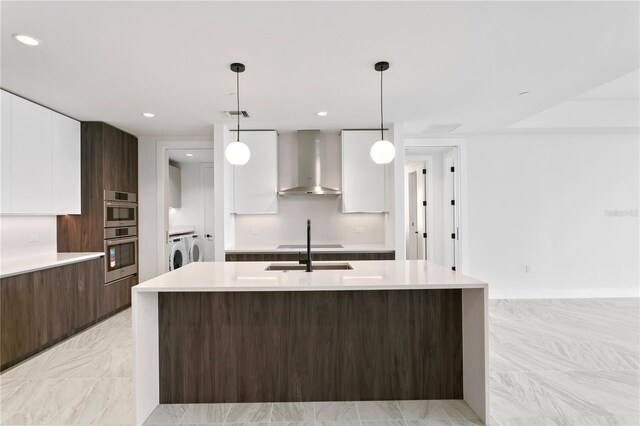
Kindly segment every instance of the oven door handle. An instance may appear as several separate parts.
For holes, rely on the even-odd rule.
[[[107,247],[115,245],[123,244],[132,242],[136,242],[138,241],[138,237],[134,237],[130,238],[124,238],[109,240],[105,240],[105,244]]]
[[[105,205],[111,207],[116,207],[133,208],[137,207],[137,204],[135,203],[125,201],[121,202],[117,201],[105,201]]]

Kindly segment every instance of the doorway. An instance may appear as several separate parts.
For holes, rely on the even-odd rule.
[[[176,148],[165,150],[163,166],[165,170],[163,182],[164,206],[164,219],[160,224],[164,238],[162,261],[159,267],[160,273],[170,270],[167,260],[170,254],[170,240],[183,239],[188,260],[184,264],[194,261],[210,261],[214,259],[213,229],[214,225],[213,184],[213,149],[197,149]]]
[[[458,174],[456,147],[414,147],[406,149],[405,164],[405,187],[406,213],[405,222],[407,259],[426,260],[448,267],[455,271],[459,263],[458,238],[458,220],[459,192],[457,188],[458,182],[456,178]]]

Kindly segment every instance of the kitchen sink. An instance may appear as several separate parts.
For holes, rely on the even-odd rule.
[[[306,265],[302,264],[271,264],[264,269],[267,271],[306,271]],[[312,269],[315,270],[353,270],[352,266],[348,263],[333,263],[331,264],[325,263],[321,264],[313,264]]]
[[[344,247],[340,244],[312,244],[311,247],[313,249],[323,249],[342,248]],[[280,245],[276,247],[279,249],[306,249],[306,244],[283,244],[285,245]]]

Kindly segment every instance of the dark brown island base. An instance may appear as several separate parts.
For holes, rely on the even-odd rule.
[[[267,263],[194,263],[133,287],[136,401],[136,420],[141,424],[159,403],[200,403],[446,399],[465,399],[482,420],[488,418],[487,371],[487,284],[424,261],[351,261],[352,270],[292,271],[266,271]]]

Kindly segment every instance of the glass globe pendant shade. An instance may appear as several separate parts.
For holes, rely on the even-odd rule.
[[[225,156],[228,162],[233,165],[245,165],[249,161],[250,157],[250,150],[248,146],[244,143],[239,141],[234,141],[227,146],[225,150]]]
[[[389,141],[385,140],[379,140],[373,144],[370,150],[370,155],[373,161],[377,164],[385,164],[389,163],[394,160],[395,154],[395,148],[393,144]]]

